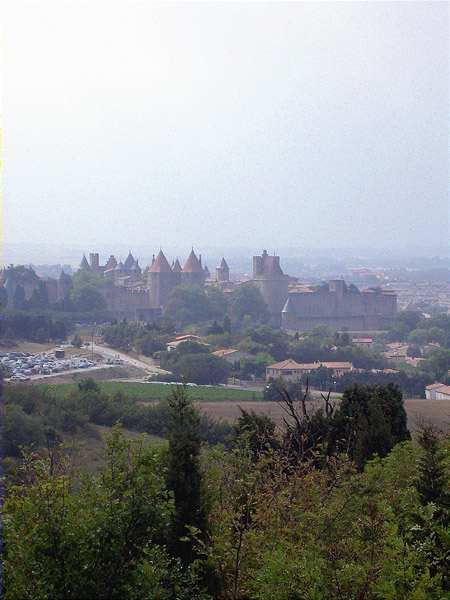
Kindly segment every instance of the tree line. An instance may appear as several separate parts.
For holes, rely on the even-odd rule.
[[[128,429],[165,437],[169,427],[169,405],[167,401],[162,401],[149,405],[140,404],[120,391],[112,394],[105,393],[93,379],[80,380],[76,389],[60,395],[53,388],[45,386],[11,386],[6,388],[5,395],[2,450],[3,456],[19,458],[23,447],[38,448],[61,442],[66,434],[72,434],[85,431],[90,432],[90,425],[112,426],[119,422]],[[200,428],[202,440],[213,443],[225,442],[230,432],[230,427],[225,423],[216,423],[203,414],[200,419]]]

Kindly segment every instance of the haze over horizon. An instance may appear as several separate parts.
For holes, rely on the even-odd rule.
[[[33,2],[7,2],[3,30],[3,179],[4,237],[7,244],[51,244],[90,249],[110,247],[240,247],[276,249],[302,247],[390,249],[397,252],[430,247],[448,248],[448,3],[172,4]]]

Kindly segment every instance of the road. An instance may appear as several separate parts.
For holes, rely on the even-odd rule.
[[[165,373],[167,372],[155,365],[152,359],[145,357],[141,359],[132,357],[125,353],[102,345],[94,344],[93,347],[94,353],[101,355],[104,359],[114,359],[119,358],[126,364],[136,367],[145,371],[150,375],[160,373]]]

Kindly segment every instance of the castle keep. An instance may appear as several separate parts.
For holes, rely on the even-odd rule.
[[[293,332],[311,330],[319,325],[327,325],[334,329],[347,329],[351,331],[382,330],[390,326],[397,310],[397,295],[393,292],[376,287],[359,290],[355,285],[348,285],[341,279],[333,280],[316,286],[300,284],[297,279],[283,273],[279,256],[269,255],[265,249],[261,255],[253,256],[252,275],[239,281],[231,281],[229,267],[224,257],[215,270],[215,278],[211,278],[208,268],[202,265],[202,258],[192,250],[182,266],[178,258],[170,264],[161,249],[144,270],[130,251],[124,262],[118,261],[112,254],[103,266],[97,253],[90,253],[89,260],[83,255],[79,270],[103,276],[104,282],[101,288],[108,310],[118,318],[125,318],[133,320],[154,320],[161,316],[168,302],[173,289],[179,285],[216,286],[226,294],[232,293],[238,286],[253,285],[258,288],[269,310],[271,326]],[[62,301],[66,298],[72,286],[72,279],[62,271],[59,279],[39,278],[32,269],[11,266],[0,272],[0,283],[7,293],[7,308],[17,308],[18,301],[27,302],[34,297],[37,302],[42,295],[47,297],[50,305]]]
[[[289,277],[284,274],[280,266],[280,257],[269,255],[265,249],[261,256],[253,256],[253,275],[252,282],[260,290],[261,294],[269,309],[271,320],[273,326],[279,327],[281,323],[281,312],[286,300],[288,293]]]

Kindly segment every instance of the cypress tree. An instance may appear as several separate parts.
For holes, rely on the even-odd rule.
[[[431,427],[424,427],[420,432],[418,439],[419,444],[422,450],[422,454],[418,463],[418,478],[416,486],[418,491],[421,503],[426,506],[430,502],[435,504],[440,514],[447,513],[450,506],[449,483],[449,479],[445,462],[445,454],[441,446],[439,438],[435,430]]]
[[[445,453],[437,433],[431,426],[426,426],[420,432],[418,439],[422,452],[418,464],[418,477],[416,481],[416,486],[421,504],[425,507],[431,505],[435,507],[431,518],[426,512],[417,516],[417,527],[415,534],[417,546],[423,554],[432,577],[439,576],[443,590],[448,593],[450,589],[450,484],[449,470]]]
[[[366,463],[375,453],[382,457],[386,456],[397,443],[411,438],[407,426],[407,418],[403,403],[402,393],[397,386],[390,384],[383,386],[378,385],[368,386],[355,384],[345,390],[341,403],[333,418],[331,436],[330,434],[331,449],[336,450],[347,451],[361,471]]]
[[[169,400],[169,438],[167,486],[174,494],[175,511],[172,523],[169,547],[173,555],[178,557],[187,565],[196,558],[193,542],[190,536],[190,528],[193,527],[201,533],[205,531],[206,521],[202,503],[200,461],[201,440],[200,433],[200,417],[187,393],[186,388],[182,386],[177,386]]]

